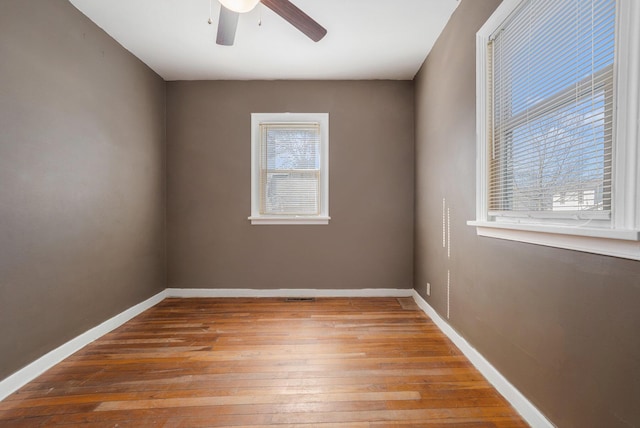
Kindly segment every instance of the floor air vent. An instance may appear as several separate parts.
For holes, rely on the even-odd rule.
[[[284,300],[287,302],[315,302],[316,299],[312,297],[291,297]]]

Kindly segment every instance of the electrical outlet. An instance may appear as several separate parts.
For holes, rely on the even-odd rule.
[[[427,287],[426,292],[427,296],[430,296],[431,292],[431,287],[430,283],[427,283]]]

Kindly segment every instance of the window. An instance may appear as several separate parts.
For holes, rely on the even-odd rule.
[[[253,113],[252,118],[252,207],[250,219],[253,224],[329,224],[328,208],[328,113]]]
[[[477,34],[477,219],[470,222],[480,235],[561,247],[640,260],[640,156],[638,148],[638,117],[640,49],[640,2],[632,0],[505,0]]]

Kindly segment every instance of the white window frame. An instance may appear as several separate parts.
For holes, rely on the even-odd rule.
[[[640,124],[640,0],[617,0],[617,11],[615,85],[616,93],[613,158],[612,216],[606,227],[587,227],[579,225],[585,221],[578,219],[561,224],[551,224],[539,219],[523,218],[511,222],[499,222],[489,214],[488,195],[489,177],[488,160],[489,146],[487,121],[489,104],[487,72],[487,48],[490,36],[524,0],[504,0],[476,35],[476,160],[477,164],[476,191],[476,219],[466,224],[476,227],[477,235],[530,243],[631,259],[640,260],[640,151],[639,146]]]
[[[329,212],[329,113],[251,113],[251,214],[249,218],[252,225],[327,225],[330,219]],[[260,123],[311,123],[309,122],[319,123],[320,127],[321,148],[320,157],[320,211],[318,215],[270,215],[260,213],[260,182],[261,136]]]

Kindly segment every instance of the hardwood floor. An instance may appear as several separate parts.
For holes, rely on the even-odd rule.
[[[527,427],[517,414],[474,368],[461,353],[416,306],[412,299],[378,298],[330,298],[309,302],[288,302],[284,299],[167,299],[59,364],[0,403],[0,427],[68,426],[126,427],[259,427],[276,426],[320,428],[347,427]]]

